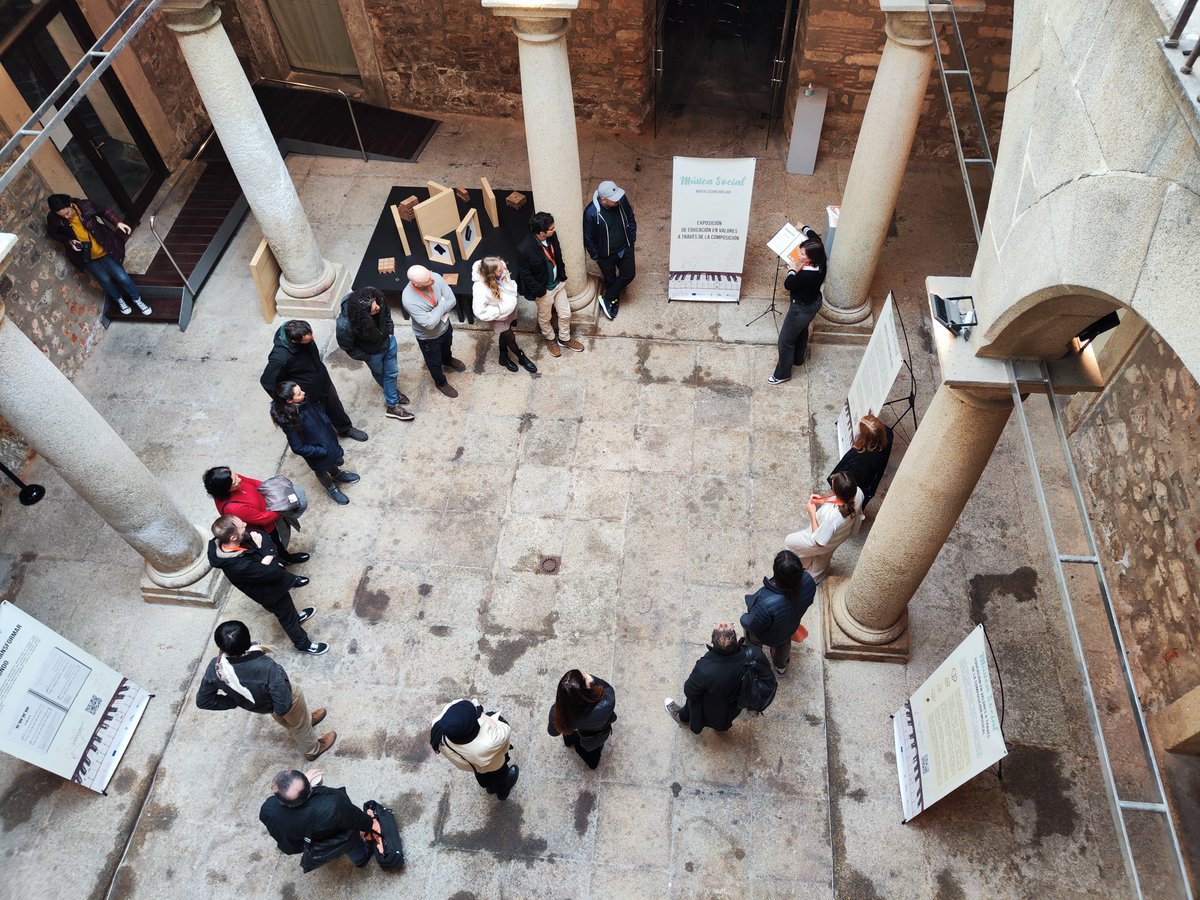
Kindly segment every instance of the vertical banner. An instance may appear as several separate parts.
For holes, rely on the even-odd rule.
[[[669,266],[669,300],[736,302],[740,300],[742,277],[756,162],[755,158],[737,159],[711,159],[674,157],[671,235]]]
[[[101,793],[106,788],[148,704],[148,693],[7,601],[0,602],[0,750]]]
[[[893,305],[893,294],[889,292],[871,336],[837,421],[837,435],[840,455],[844,455],[852,444],[860,417],[869,414],[878,415],[887,399],[903,364]]]
[[[904,821],[908,821],[1008,754],[999,725],[987,661],[984,631],[981,624],[965,639],[893,717],[894,737]]]

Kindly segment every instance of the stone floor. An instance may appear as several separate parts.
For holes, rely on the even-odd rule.
[[[295,546],[313,553],[300,599],[319,608],[310,634],[333,645],[326,657],[298,658],[265,612],[234,591],[222,611],[146,606],[137,593],[141,561],[40,461],[25,476],[48,486],[48,499],[27,510],[5,500],[0,525],[0,592],[156,694],[105,798],[9,758],[0,759],[0,829],[7,891],[96,897],[371,896],[420,897],[811,897],[1123,896],[1128,893],[1042,533],[1026,506],[1031,481],[1014,424],[911,607],[913,658],[907,665],[823,661],[819,646],[801,646],[768,714],[721,735],[685,733],[662,712],[662,697],[677,693],[716,621],[735,618],[837,455],[832,426],[862,349],[819,342],[807,370],[782,387],[768,387],[775,333],[770,316],[746,326],[770,302],[775,266],[764,242],[788,216],[823,226],[823,206],[839,197],[849,160],[822,159],[813,178],[785,175],[781,142],[759,158],[743,303],[724,305],[665,303],[672,155],[757,155],[764,141],[758,125],[715,138],[703,125],[677,119],[657,138],[581,131],[584,188],[612,176],[627,189],[639,215],[638,278],[616,321],[582,322],[587,352],[551,359],[531,333],[520,336],[541,372],[508,374],[494,362],[491,331],[459,329],[456,353],[470,364],[453,402],[434,391],[406,328],[399,328],[402,389],[413,399],[414,423],[387,421],[375,382],[334,346],[328,360],[345,403],[371,441],[347,444],[347,465],[363,475],[346,508],[328,502],[268,419],[257,381],[275,326],[263,323],[246,268],[261,233],[248,219],[199,301],[189,330],[115,323],[76,381],[197,524],[214,517],[199,474],[217,463],[257,477],[281,471],[309,486],[313,502]],[[317,766],[359,802],[373,796],[398,810],[410,862],[401,875],[334,864],[303,878],[296,860],[280,856],[256,819],[274,771],[304,764],[269,718],[196,710],[192,699],[216,621],[241,617],[268,643],[341,737]],[[1006,683],[1004,781],[985,773],[905,827],[901,822],[889,717],[980,619],[986,619]],[[288,161],[326,257],[355,266],[390,185],[488,176],[494,186],[528,186],[521,128],[513,123],[458,119],[445,122],[416,165],[293,157]],[[936,369],[922,300],[924,275],[968,272],[973,249],[954,164],[913,163],[875,290],[896,290],[911,342],[920,413],[932,395]],[[510,719],[521,782],[503,805],[428,750],[428,724],[445,701],[474,696]],[[577,666],[614,683],[620,720],[595,773],[543,730],[558,676]],[[861,537],[835,557],[834,574],[850,573]],[[559,575],[534,574],[540,556],[561,555]],[[320,322],[317,337],[328,347],[333,323]],[[819,605],[806,623],[819,636]]]

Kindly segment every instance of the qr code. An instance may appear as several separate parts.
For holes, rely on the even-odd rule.
[[[86,705],[86,712],[89,714],[95,714],[102,702],[101,697],[93,695]]]

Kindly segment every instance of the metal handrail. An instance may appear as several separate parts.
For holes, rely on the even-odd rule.
[[[1197,4],[1197,0],[1186,0],[1182,6],[1173,26],[1162,46],[1168,48],[1176,48],[1179,44],[1179,40],[1182,35]],[[1184,64],[1179,71],[1185,75],[1190,75],[1197,60],[1200,56],[1200,40],[1198,40],[1188,55]]]
[[[210,143],[217,135],[214,129],[209,134],[181,171],[170,188],[157,205],[149,217],[149,226],[151,232],[158,242],[161,248],[183,281],[189,293],[196,297],[197,292],[192,286],[166,245],[164,240],[155,228],[155,218],[171,198],[193,165],[202,155]]]
[[[356,135],[363,161],[367,163],[368,159],[350,97],[343,90],[310,83],[262,77],[256,80],[255,84],[266,82],[285,86],[296,87],[327,93],[335,93],[341,95],[346,103],[352,125]]]

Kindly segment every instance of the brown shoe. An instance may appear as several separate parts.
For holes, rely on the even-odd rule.
[[[309,761],[314,761],[325,752],[331,748],[335,742],[337,737],[337,732],[331,731],[321,736],[318,740],[318,749],[316,753],[312,754],[305,754],[305,758]]]
[[[443,385],[438,385],[437,388],[442,394],[450,398],[455,398],[459,396],[458,392],[448,383]]]
[[[561,351],[556,341],[550,339],[547,343],[547,347],[550,355],[556,358],[561,357]]]
[[[311,713],[311,725],[314,727],[321,723],[325,718],[327,714],[327,710],[324,708],[319,708]]]
[[[575,338],[565,342],[560,339],[557,343],[561,346],[576,352],[583,352],[585,348],[583,344]]]

